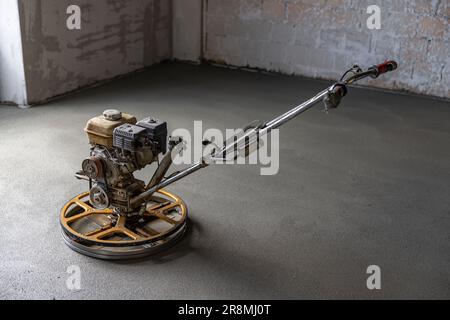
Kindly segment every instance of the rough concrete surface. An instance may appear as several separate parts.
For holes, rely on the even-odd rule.
[[[189,207],[192,222],[189,234],[176,246],[165,253],[146,260],[117,263],[97,260],[77,254],[66,247],[60,235],[58,211],[71,196],[86,190],[87,185],[72,178],[89,149],[83,129],[87,120],[108,108],[115,107],[140,117],[151,115],[168,120],[170,129],[183,127],[192,128],[194,120],[204,120],[204,127],[230,128],[239,127],[255,119],[266,120],[301,102],[326,86],[327,82],[176,64],[161,64],[144,73],[66,97],[55,102],[25,110],[9,107],[0,107],[0,226],[0,298],[88,299],[245,298],[370,298],[450,298],[450,147],[450,106],[448,102],[352,88],[339,109],[327,115],[319,108],[310,110],[281,129],[280,173],[275,176],[260,176],[258,166],[219,166],[206,169],[168,188],[184,198]],[[382,290],[369,291],[366,287],[366,270],[369,265],[380,265],[382,274]],[[66,288],[67,268],[77,264],[81,270],[81,291],[71,291]]]
[[[353,0],[206,0],[205,11],[205,58],[237,66],[250,66],[283,73],[328,79],[334,79],[340,75],[343,69],[352,64],[371,65],[389,59],[396,59],[402,67],[396,74],[388,78],[382,78],[368,82],[371,86],[408,91],[442,97],[450,97],[450,5],[450,1],[430,0],[398,0],[394,1],[372,0],[357,1]],[[367,12],[370,5],[377,5],[380,10],[380,29],[368,29],[367,21],[374,11]]]

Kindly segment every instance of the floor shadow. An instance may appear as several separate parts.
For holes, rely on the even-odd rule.
[[[117,264],[126,265],[139,263],[146,262],[150,261],[157,264],[161,264],[181,258],[193,252],[195,249],[192,245],[194,237],[202,234],[202,228],[199,223],[194,221],[190,218],[188,218],[186,224],[187,222],[186,230],[183,236],[170,247],[164,250],[153,255],[147,257],[134,259],[124,260],[117,260],[112,262]]]

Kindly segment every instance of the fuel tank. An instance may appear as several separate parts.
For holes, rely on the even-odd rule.
[[[84,130],[88,135],[89,143],[93,145],[101,145],[109,148],[113,148],[113,135],[114,129],[124,124],[136,124],[137,121],[135,116],[126,113],[122,113],[118,111],[114,110],[107,110],[101,115],[93,118],[88,121],[86,126]]]

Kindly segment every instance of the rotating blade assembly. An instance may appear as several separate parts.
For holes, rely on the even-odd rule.
[[[146,210],[127,215],[115,213],[110,209],[97,209],[89,203],[89,193],[83,193],[72,199],[61,209],[60,222],[64,240],[70,248],[82,254],[97,258],[111,260],[119,260],[140,258],[155,254],[175,244],[183,235],[186,230],[187,209],[183,201],[175,195],[163,190],[158,190],[147,203]]]

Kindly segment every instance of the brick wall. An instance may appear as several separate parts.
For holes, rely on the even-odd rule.
[[[450,63],[449,0],[399,0],[391,1],[369,0],[239,0],[205,0],[205,31],[204,58],[218,62],[238,66],[255,67],[277,72],[329,79],[336,79],[347,68],[356,63],[366,66],[389,59],[396,59],[400,65],[398,72],[383,78],[372,80],[365,84],[377,87],[408,91],[442,97],[450,97]],[[373,4],[381,7],[381,30],[368,30],[367,25],[367,7]]]

